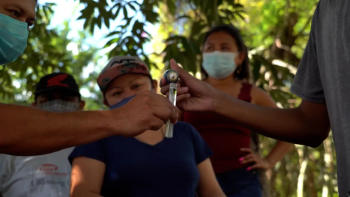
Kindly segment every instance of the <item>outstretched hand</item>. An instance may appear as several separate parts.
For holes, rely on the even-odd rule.
[[[175,70],[179,75],[180,81],[178,84],[177,95],[177,105],[180,109],[188,111],[211,111],[215,110],[215,99],[219,92],[213,87],[207,83],[197,79],[189,74],[188,72],[183,69],[176,63],[174,59],[170,59],[170,65],[171,69]],[[162,79],[160,83],[161,87],[161,92],[164,94],[168,94],[169,89],[169,85],[165,83],[165,79]]]
[[[126,104],[118,109],[110,110],[110,112],[115,114],[114,117],[118,118],[118,124],[114,125],[118,131],[118,135],[129,136],[135,136],[142,133],[147,130],[157,130],[160,128],[169,120],[174,123],[178,120],[178,111],[164,96],[154,93],[150,91],[146,91],[138,94],[131,100]]]

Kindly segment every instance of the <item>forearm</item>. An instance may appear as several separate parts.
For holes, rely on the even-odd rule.
[[[221,191],[212,191],[214,192],[201,193],[197,195],[200,197],[215,197],[213,196],[218,197],[226,197],[225,193]]]
[[[41,154],[76,145],[90,142],[113,134],[109,126],[108,119],[105,112],[102,111],[88,112],[56,113],[46,112],[30,107],[23,107],[12,105],[8,105],[0,104],[1,114],[0,123],[1,127],[0,134],[0,152],[4,153],[24,155],[29,154]]]
[[[278,109],[274,108],[257,106],[234,98],[221,92],[218,92],[214,101],[214,111],[218,113],[231,118],[255,130],[264,135],[286,141],[314,146],[318,145],[324,138],[328,136],[329,124],[327,113],[325,106],[318,104],[311,104],[309,103],[297,108],[291,109]]]
[[[276,145],[273,148],[270,152],[265,159],[267,160],[270,165],[271,168],[273,168],[277,162],[278,162],[283,159],[284,156],[294,148],[294,144],[289,143],[281,141],[277,141]]]
[[[86,191],[76,191],[72,193],[71,196],[72,197],[102,197],[102,195],[92,192]]]
[[[221,190],[215,190],[203,192],[198,192],[198,197],[215,197],[213,196],[218,197],[226,197],[225,193],[220,189]]]

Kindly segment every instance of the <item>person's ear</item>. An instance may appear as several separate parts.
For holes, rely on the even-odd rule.
[[[81,100],[80,102],[79,109],[82,110],[83,110],[86,103],[84,102],[86,101]]]
[[[237,66],[241,65],[245,59],[246,57],[246,52],[244,51],[240,51],[235,59],[236,63]]]

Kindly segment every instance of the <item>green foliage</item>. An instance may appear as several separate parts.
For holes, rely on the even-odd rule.
[[[148,22],[152,24],[158,22],[157,14],[154,9],[154,7],[157,1],[144,1],[142,4],[137,1],[118,1],[112,4],[107,3],[107,1],[103,0],[96,2],[92,0],[80,0],[81,4],[85,5],[85,7],[81,12],[79,19],[84,20],[84,27],[89,29],[92,34],[96,26],[100,28],[104,25],[110,29],[110,33],[106,35],[110,40],[107,42],[105,47],[113,47],[109,55],[109,57],[117,55],[136,55],[144,59],[145,62],[152,67],[157,67],[154,63],[150,61],[148,56],[145,52],[144,47],[145,44],[150,41],[150,34],[145,30],[145,26]],[[117,18],[121,18],[121,21],[115,26],[111,27],[111,21]],[[142,16],[138,14],[142,12]]]
[[[68,25],[66,22],[64,30],[50,29],[47,28],[50,22],[53,12],[53,4],[46,4],[44,5],[40,5],[37,9],[37,19],[34,28],[31,30],[27,48],[22,56],[14,62],[7,65],[0,65],[0,97],[3,102],[9,102],[26,103],[30,102],[31,96],[36,84],[42,76],[55,72],[66,72],[72,74],[76,77],[78,83],[82,86],[88,82],[88,79],[83,79],[81,76],[83,68],[94,61],[94,55],[97,50],[91,47],[87,50],[83,50],[83,44],[81,40],[76,43],[79,54],[74,54],[66,48],[73,41],[67,38],[69,31]],[[82,34],[82,38],[86,35]]]

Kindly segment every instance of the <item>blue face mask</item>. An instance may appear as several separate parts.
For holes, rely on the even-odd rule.
[[[132,99],[136,96],[131,96],[129,97],[128,97],[115,104],[110,106],[110,109],[114,109],[119,108],[126,104]]]
[[[27,23],[19,21],[8,16],[3,14],[0,14],[0,64],[3,64],[12,62],[16,60],[24,51],[27,45],[28,35],[29,34],[28,27]]]
[[[203,56],[203,65],[202,63],[203,68],[208,74],[209,76],[214,78],[217,79],[223,79],[231,75],[234,71],[236,67],[235,61],[234,60],[237,54],[232,52],[222,52],[217,51],[209,53],[204,53]]]
[[[71,102],[58,99],[54,100],[53,100],[38,104],[37,107],[43,110],[53,112],[69,112],[78,111],[80,106],[80,103],[76,102]]]

